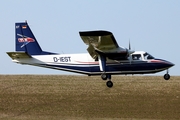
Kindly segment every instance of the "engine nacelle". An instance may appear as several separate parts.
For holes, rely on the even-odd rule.
[[[130,50],[123,48],[120,49],[112,50],[107,52],[103,52],[96,50],[97,53],[102,55],[110,59],[115,60],[126,60],[129,56],[131,54],[135,52],[132,50]]]

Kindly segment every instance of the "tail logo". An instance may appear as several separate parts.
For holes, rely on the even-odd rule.
[[[16,34],[22,38],[18,38],[18,42],[22,43],[24,44],[20,47],[22,48],[27,45],[27,44],[31,42],[35,42],[35,40],[34,39],[27,36],[22,35],[20,34]]]
[[[27,37],[29,38],[18,38],[18,41],[21,42],[34,42],[34,39]]]

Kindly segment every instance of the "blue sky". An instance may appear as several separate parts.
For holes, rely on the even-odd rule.
[[[134,50],[142,50],[148,52],[157,58],[165,59],[174,63],[176,65],[170,69],[170,75],[179,75],[180,65],[179,61],[180,41],[180,0],[105,0],[90,0],[92,1],[78,0],[73,1],[67,0],[51,0],[46,1],[40,0],[13,0],[15,1],[7,0],[0,3],[1,20],[0,21],[0,42],[0,56],[1,60],[0,65],[0,74],[73,74],[71,73],[43,68],[17,64],[13,63],[6,53],[8,51],[14,51],[15,47],[15,22],[21,22],[27,20],[32,30],[43,50],[62,53],[85,53],[87,46],[84,44],[79,35],[79,31],[88,30],[107,30],[112,32],[120,46],[128,47],[129,38],[131,42],[131,48]],[[163,75],[166,71],[156,74],[158,75]]]

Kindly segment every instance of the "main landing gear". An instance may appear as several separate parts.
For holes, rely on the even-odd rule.
[[[108,80],[106,83],[107,87],[111,88],[112,86],[113,88],[113,82],[111,80],[111,74],[102,73],[101,77],[103,81],[104,80],[105,80],[109,79]]]
[[[102,55],[99,55],[98,57],[99,63],[100,71],[102,71],[101,77],[103,80],[107,80],[108,78],[108,81],[106,83],[107,87],[111,88],[112,86],[113,88],[113,82],[111,80],[111,74],[106,74],[106,57]]]
[[[170,75],[168,73],[168,69],[167,72],[164,76],[164,77],[165,80],[169,80],[170,79]]]

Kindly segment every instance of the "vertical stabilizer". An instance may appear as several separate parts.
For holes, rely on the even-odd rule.
[[[15,23],[15,31],[16,45],[15,43],[16,47],[15,45],[16,51],[19,51],[26,52],[30,55],[37,55],[48,54],[52,54],[54,53],[46,52],[42,51],[42,50],[36,39],[31,30],[28,24],[26,23],[28,22],[23,22],[21,23]]]

